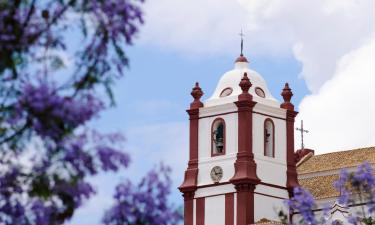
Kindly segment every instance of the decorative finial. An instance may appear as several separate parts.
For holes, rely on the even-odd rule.
[[[291,88],[290,88],[288,83],[285,83],[285,85],[283,89],[281,94],[284,100],[285,101],[281,104],[281,108],[287,109],[290,110],[294,110],[294,106],[290,101],[293,95],[292,90],[291,92]]]
[[[248,93],[249,90],[252,85],[248,77],[246,72],[245,72],[243,77],[240,82],[239,85],[241,88],[243,92],[244,93]]]
[[[204,94],[202,90],[199,86],[199,84],[197,81],[195,84],[195,87],[192,89],[191,94],[194,99],[194,101],[190,104],[191,108],[198,108],[203,106],[203,104],[200,100],[200,99],[203,95]]]
[[[241,49],[240,56],[243,56],[243,39],[244,35],[242,29],[241,30],[241,31],[239,35],[241,36]]]
[[[235,60],[236,64],[238,62],[244,62],[248,63],[248,62],[247,58],[243,55],[243,39],[244,35],[242,30],[241,28],[241,33],[239,34],[241,37],[241,47],[240,56]]]

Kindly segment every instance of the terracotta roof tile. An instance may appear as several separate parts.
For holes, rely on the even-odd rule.
[[[265,219],[267,218],[262,218],[262,219],[258,221],[251,225],[282,225],[282,223],[278,221],[271,220]]]
[[[334,188],[333,184],[339,177],[339,175],[335,174],[334,175],[320,176],[302,179],[299,179],[299,183],[302,187],[306,189],[313,195],[315,199],[322,199],[334,197],[338,197],[339,196],[339,192]]]
[[[317,155],[312,156],[312,157],[299,165],[297,169],[298,174],[303,174],[315,172],[319,172],[323,171],[340,169],[348,167],[354,167],[359,165],[365,161],[371,163],[375,163],[375,147],[369,147],[367,148],[363,148],[345,151],[335,152],[325,154]]]

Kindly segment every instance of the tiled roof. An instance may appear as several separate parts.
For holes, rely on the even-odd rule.
[[[302,179],[299,179],[299,183],[302,187],[306,189],[313,195],[315,199],[322,199],[334,197],[338,197],[339,196],[339,192],[334,188],[333,184],[339,177],[338,173],[333,175],[319,176]]]
[[[257,222],[251,225],[282,225],[282,223],[278,221],[271,220],[265,219],[267,218],[263,218]]]
[[[312,156],[312,157],[299,165],[297,169],[298,174],[302,174],[332,170],[340,169],[349,167],[353,167],[357,166],[366,161],[370,163],[375,163],[375,147],[369,147],[367,148],[363,148],[345,151],[335,152],[325,154],[317,155]]]

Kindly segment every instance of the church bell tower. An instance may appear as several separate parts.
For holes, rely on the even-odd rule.
[[[235,61],[234,68],[223,75],[211,97],[204,102],[200,101],[203,93],[197,82],[191,93],[194,99],[187,111],[190,122],[190,147],[189,160],[183,183],[179,188],[184,198],[184,225],[248,225],[263,218],[277,220],[277,211],[284,207],[283,201],[291,196],[293,187],[298,185],[294,154],[294,120],[297,113],[290,101],[293,94],[287,83],[283,89],[281,94],[284,100],[281,104],[274,98],[267,87],[265,80],[256,72],[250,69],[248,61],[242,54]]]

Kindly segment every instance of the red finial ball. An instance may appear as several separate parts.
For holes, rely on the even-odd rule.
[[[191,95],[193,96],[194,100],[200,100],[200,99],[203,95],[202,89],[199,87],[199,83],[197,82],[196,81],[195,86],[192,90]]]
[[[242,78],[240,83],[239,84],[239,85],[241,88],[243,92],[244,93],[248,93],[249,90],[252,85],[248,77],[246,72],[245,71],[243,78]]]
[[[281,94],[284,100],[284,103],[281,104],[281,107],[289,110],[294,110],[294,106],[290,101],[293,95],[292,90],[291,92],[291,88],[290,88],[288,83],[285,83],[285,85],[283,89]]]
[[[201,88],[200,89],[199,84],[197,81],[195,84],[195,87],[192,89],[191,94],[194,99],[194,100],[191,104],[191,108],[198,108],[203,106],[203,104],[200,100],[200,99],[203,95],[204,94]]]
[[[244,62],[248,63],[248,61],[246,57],[245,56],[244,57],[242,53],[235,61],[235,63],[240,62]]]

